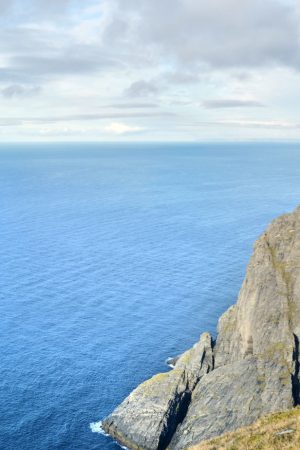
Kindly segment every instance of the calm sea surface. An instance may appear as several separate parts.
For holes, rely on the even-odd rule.
[[[111,439],[92,431],[90,424],[101,420],[138,384],[159,371],[168,370],[164,360],[185,350],[197,340],[200,333],[207,330],[215,334],[218,316],[236,300],[253,242],[272,218],[300,204],[300,146],[280,144],[190,145],[118,145],[74,144],[36,145],[1,145],[0,150],[0,444],[1,450],[46,450],[50,449],[111,450],[119,448]]]

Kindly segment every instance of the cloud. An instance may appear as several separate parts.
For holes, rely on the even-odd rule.
[[[25,56],[17,58],[13,60],[12,69],[16,71],[24,70],[38,76],[48,76],[54,74],[69,74],[78,75],[86,73],[92,73],[101,69],[113,66],[114,62],[106,55],[101,55],[98,49],[94,49],[95,53],[90,47],[86,48],[81,48],[77,46],[73,48],[69,48],[52,55]]]
[[[11,8],[12,4],[12,3],[6,0],[0,0],[0,14],[6,13]]]
[[[0,127],[13,127],[22,125],[22,120],[18,118],[0,118]]]
[[[77,2],[73,0],[25,0],[25,3],[29,3],[33,12],[36,12],[40,14],[44,14],[55,13],[55,14],[65,12],[70,7],[76,7]],[[21,3],[24,9],[24,0],[14,0],[19,4]]]
[[[201,136],[219,136],[237,132],[246,137],[258,135],[257,129],[261,127],[263,136],[274,136],[273,129],[283,130],[282,135],[291,135],[291,129],[298,130],[298,106],[296,100],[300,94],[299,80],[300,56],[300,9],[294,0],[211,0],[207,2],[196,0],[88,0],[0,0],[0,97],[3,101],[0,107],[0,123],[2,136],[15,134],[21,141],[23,130],[34,133],[43,130],[45,137],[79,132],[88,137],[102,135],[107,124],[107,136],[137,133],[132,139],[140,137],[136,128],[146,127],[150,139],[198,136],[198,127],[201,123]],[[34,95],[36,110],[32,110],[32,99]]]
[[[141,78],[132,82],[125,92],[127,96],[134,98],[158,95],[162,89],[161,83],[186,85],[197,83],[206,69],[238,69],[277,65],[289,66],[298,68],[300,63],[299,24],[295,11],[278,0],[212,0],[206,3],[195,0],[129,0],[125,3],[120,0],[102,0],[97,16],[88,16],[96,3],[90,0],[83,7],[80,2],[73,0],[15,0],[11,2],[8,26],[0,28],[0,54],[5,58],[0,70],[0,79],[12,83],[41,84],[37,79],[63,75],[82,76],[104,71],[108,72],[128,68],[136,72],[135,79],[140,70],[156,68],[161,74],[151,79]],[[85,24],[92,24],[90,37],[86,42],[78,30]],[[49,11],[55,12],[62,17],[62,22],[53,19]],[[40,24],[35,14],[41,14],[48,22]],[[0,0],[0,12],[6,3]]]
[[[278,129],[298,129],[300,128],[300,124],[298,123],[288,121],[268,120],[223,120],[225,121],[220,121],[219,124],[230,126],[234,126],[252,128],[257,128]]]
[[[3,97],[10,99],[10,98],[25,97],[29,97],[34,96],[40,93],[42,91],[41,90],[40,86],[29,86],[31,87],[15,84],[2,88],[1,92]]]
[[[232,99],[213,99],[211,100],[207,100],[202,103],[203,107],[207,109],[213,109],[234,108],[246,108],[251,107],[249,108],[258,107],[262,107],[266,106],[262,103],[258,101],[254,100]]]
[[[107,105],[108,108],[121,109],[147,109],[158,108],[158,104],[152,103],[130,103],[126,102],[128,103],[118,103]]]
[[[131,97],[145,97],[150,96],[156,94],[160,91],[159,87],[152,81],[139,80],[132,83],[125,91],[125,95]]]
[[[120,19],[128,21],[126,29],[119,28],[119,42],[135,42],[136,47],[142,52],[155,53],[166,61],[176,63],[183,67],[206,65],[214,69],[225,68],[248,68],[277,65],[294,67],[299,69],[300,64],[299,49],[299,26],[298,19],[295,9],[284,1],[276,0],[212,0],[208,2],[196,0],[142,0],[127,0],[125,9],[123,0],[117,0],[119,8],[114,17],[115,22],[114,33],[116,33],[117,24]]]
[[[16,84],[39,84],[38,79],[43,78],[47,80],[57,76],[70,75],[74,77],[87,75],[102,71],[117,70],[125,67],[123,60],[113,55],[108,46],[103,46],[100,38],[87,42],[82,41],[81,37],[75,30],[74,22],[82,20],[73,11],[74,17],[70,14],[66,16],[65,22],[50,21],[51,17],[46,15],[47,23],[40,22],[37,18],[31,17],[29,24],[21,13],[19,17],[14,17],[12,13],[7,15],[4,26],[0,27],[0,80]],[[55,2],[58,8],[59,2]]]
[[[187,85],[199,82],[200,77],[198,72],[196,71],[185,72],[185,71],[178,70],[171,72],[167,72],[164,77],[165,78],[167,82],[177,84]]]
[[[48,41],[48,32],[45,36],[41,31],[40,35],[28,31],[19,32],[19,39],[24,42],[18,47],[14,39],[7,44],[6,49],[1,53],[5,57],[5,61],[0,70],[0,80],[12,81],[32,84],[41,78],[48,79],[52,76],[69,75],[76,77],[114,68],[122,64],[116,61],[99,47],[94,45],[81,45],[75,42],[67,42],[66,37],[62,34],[60,38],[66,42],[59,46],[56,43]],[[9,35],[4,32],[0,33],[0,39],[9,42]]]
[[[57,116],[29,116],[9,118],[0,118],[0,126],[9,126],[12,124],[28,124],[32,125],[37,124],[46,124],[76,122],[89,122],[101,120],[116,119],[146,118],[162,117],[174,117],[176,113],[162,112],[161,111],[155,112],[145,112],[137,111],[135,112],[117,112],[109,114],[105,113],[76,114],[71,115]]]
[[[67,7],[76,6],[76,0],[8,0],[0,0],[0,13],[3,14],[10,13],[15,16],[22,17],[30,17],[31,19],[34,17],[45,17],[49,18],[49,15],[55,15],[64,13],[69,9]]]
[[[201,122],[197,124],[205,127],[210,126],[217,127],[221,126],[235,128],[251,128],[258,129],[291,130],[300,129],[300,123],[296,122],[280,120],[257,120],[239,119],[229,120],[225,119],[223,120],[207,122]]]
[[[106,131],[113,134],[120,135],[126,134],[139,132],[143,130],[143,128],[135,126],[129,126],[123,123],[115,122],[113,122],[104,128],[105,130]]]

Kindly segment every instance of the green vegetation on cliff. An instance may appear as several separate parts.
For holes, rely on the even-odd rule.
[[[212,439],[190,448],[189,450],[300,450],[300,408],[298,407],[288,411],[276,413],[265,417],[259,420],[250,426],[241,428],[234,432],[227,433],[217,438]]]

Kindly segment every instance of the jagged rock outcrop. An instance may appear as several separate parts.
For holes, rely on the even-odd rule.
[[[103,423],[103,428],[114,438],[131,449],[165,449],[169,443],[179,422],[183,420],[189,406],[192,392],[199,381],[203,376],[213,369],[213,362],[212,339],[208,333],[204,333],[197,344],[191,349],[184,353],[178,360],[174,369],[169,372],[157,375],[139,386]]]
[[[155,377],[139,386],[103,423],[104,429],[120,442],[131,449],[150,450],[181,450],[191,445],[253,422],[263,415],[275,411],[291,408],[299,403],[300,282],[300,207],[295,212],[280,217],[273,222],[262,236],[257,240],[237,302],[219,320],[217,343],[213,346],[211,338],[206,332],[194,347],[178,359],[173,370]]]

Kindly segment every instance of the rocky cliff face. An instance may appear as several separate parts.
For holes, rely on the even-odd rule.
[[[209,334],[204,333],[197,344],[178,359],[173,370],[156,376],[139,386],[103,423],[104,429],[122,444],[134,450],[181,450],[201,441],[252,423],[264,414],[291,408],[300,403],[299,354],[300,322],[300,206],[295,212],[280,217],[274,221],[256,243],[237,302],[219,320],[217,342],[213,342]]]

